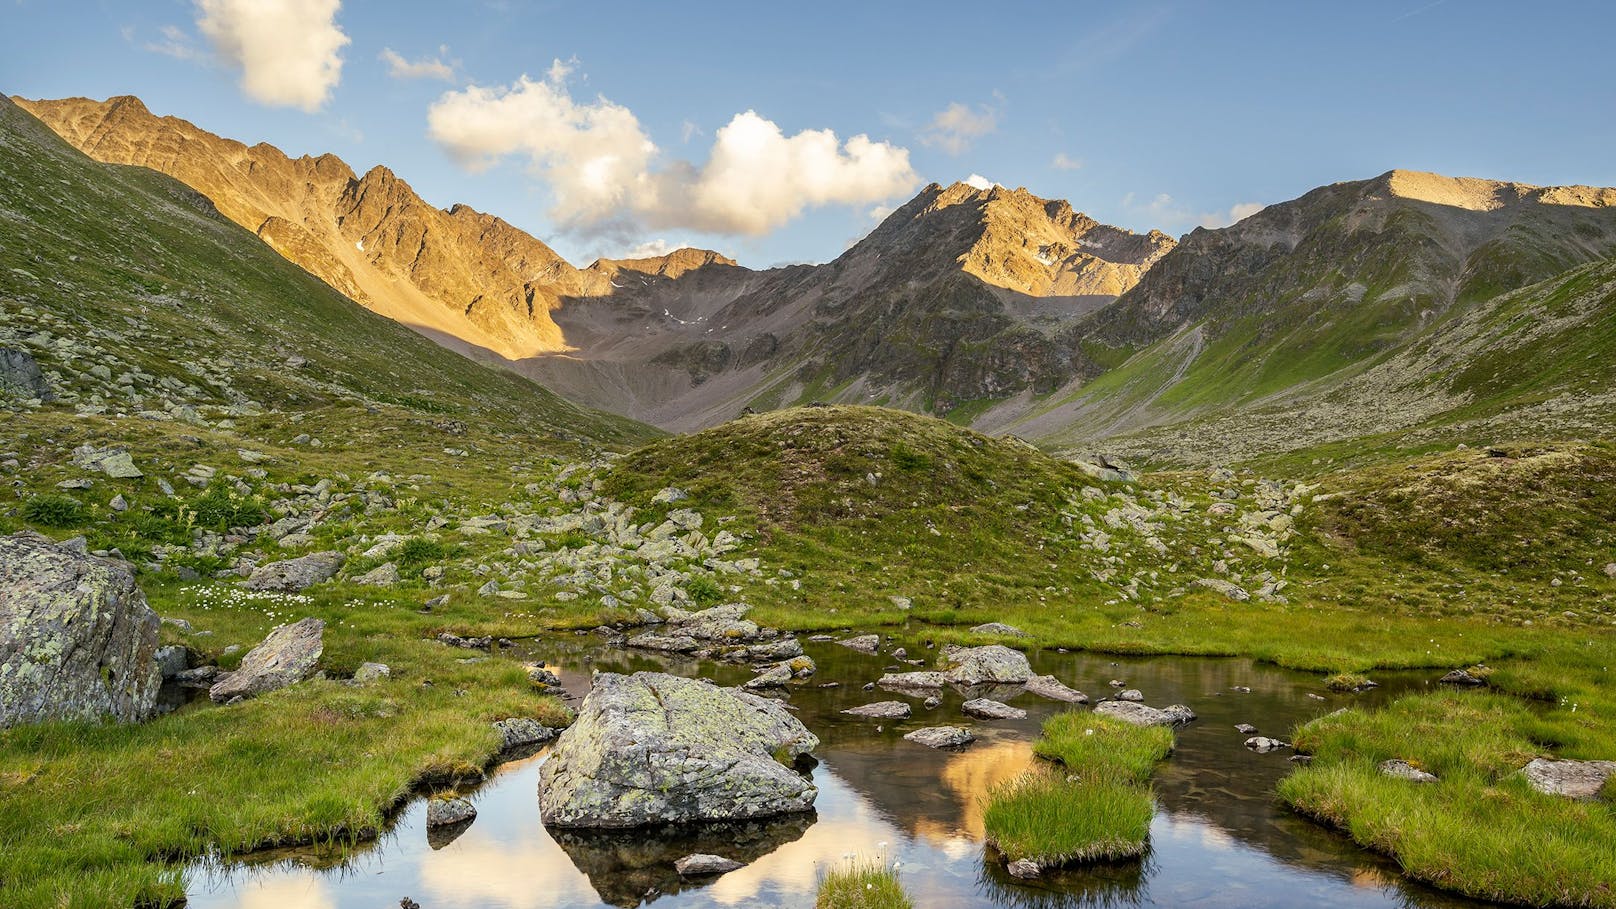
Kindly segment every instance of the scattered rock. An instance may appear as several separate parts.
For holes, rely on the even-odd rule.
[[[1250,593],[1243,588],[1233,583],[1219,579],[1211,578],[1197,578],[1194,583],[1198,586],[1219,593],[1232,600],[1243,602],[1250,600]]]
[[[1136,689],[1127,689],[1120,692],[1116,695],[1117,699],[1122,701],[1143,702],[1144,698],[1142,692]]]
[[[1024,719],[1027,715],[1027,711],[987,698],[977,698],[965,701],[961,708],[963,713],[969,716],[985,719]]]
[[[941,689],[947,683],[944,673],[933,671],[917,671],[913,672],[883,674],[877,683],[866,686],[867,691],[876,684],[888,690],[908,691]]]
[[[880,636],[876,634],[867,634],[848,638],[838,641],[841,645],[866,654],[873,654],[877,652],[880,642]]]
[[[355,584],[367,586],[391,586],[398,583],[400,576],[397,566],[392,562],[387,562],[376,567],[354,579]]]
[[[1379,772],[1385,776],[1420,783],[1436,783],[1439,779],[1434,775],[1414,767],[1404,760],[1398,759],[1390,759],[1379,764]]]
[[[675,868],[682,877],[691,877],[717,875],[726,873],[745,867],[745,863],[715,855],[698,853],[682,857],[675,862]]]
[[[656,823],[753,818],[810,810],[817,795],[816,786],[789,765],[818,745],[818,740],[779,703],[739,690],[659,673],[640,672],[630,676],[598,673],[573,725],[562,734],[541,771],[540,805],[543,822],[559,827],[633,827]]]
[[[552,740],[558,732],[530,718],[509,718],[496,721],[492,724],[501,737],[501,750],[511,750],[533,746]]]
[[[363,662],[353,674],[353,681],[358,684],[365,684],[376,681],[390,678],[390,667],[385,664],[373,662]]]
[[[1463,669],[1454,669],[1442,676],[1437,682],[1444,684],[1469,687],[1481,686],[1485,684],[1483,680],[1477,677],[1467,670]]]
[[[301,591],[315,584],[328,580],[337,574],[346,558],[341,552],[325,551],[313,553],[293,559],[268,563],[254,568],[246,582],[249,589],[289,592]]]
[[[1276,739],[1260,736],[1253,736],[1245,740],[1245,748],[1258,753],[1268,753],[1273,751],[1291,747],[1291,744]]]
[[[1104,701],[1094,708],[1094,713],[1111,717],[1140,726],[1168,726],[1184,724],[1195,718],[1193,712],[1183,705],[1174,705],[1160,710],[1134,701]]]
[[[680,501],[688,498],[688,493],[680,488],[674,487],[666,487],[659,491],[651,500],[653,505],[662,504],[669,504]]]
[[[1040,877],[1042,870],[1040,864],[1028,859],[1021,859],[1008,864],[1007,871],[1014,878],[1026,880]]]
[[[909,717],[913,710],[908,703],[896,701],[883,701],[857,707],[844,709],[841,713],[866,718],[891,719],[900,719]]]
[[[466,799],[440,796],[429,799],[426,820],[427,828],[452,826],[468,822],[476,818],[477,812],[474,806]]]
[[[997,622],[991,622],[975,626],[970,629],[972,633],[1017,637],[1028,637],[1027,633],[1016,627]]]
[[[1552,760],[1539,758],[1531,761],[1520,771],[1534,789],[1542,793],[1567,797],[1580,800],[1590,800],[1596,798],[1611,777],[1616,774],[1616,761]]]
[[[956,726],[936,726],[915,730],[904,735],[903,739],[933,748],[946,748],[961,747],[974,741],[974,736],[967,728]]]
[[[313,674],[323,650],[323,620],[311,617],[294,623],[278,626],[244,657],[238,670],[225,675],[210,688],[209,696],[215,703],[224,703],[238,697],[251,698],[303,681]]]
[[[57,546],[45,536],[26,531],[0,538],[0,728],[47,720],[92,720],[107,716],[123,721],[140,721],[152,715],[163,676],[156,661],[159,617],[147,604],[127,563],[107,561]]]
[[[782,662],[765,670],[761,674],[745,683],[743,687],[749,689],[782,688],[793,679],[794,675],[790,664]]]
[[[1071,703],[1088,703],[1089,699],[1083,692],[1070,688],[1051,675],[1031,677],[1025,684],[1025,688],[1028,692],[1047,699]]]
[[[1255,735],[1258,731],[1258,727],[1251,724],[1243,723],[1236,724],[1234,728],[1239,732],[1246,735]]]
[[[55,397],[34,357],[27,351],[14,348],[0,348],[0,395],[50,402]]]
[[[134,465],[132,458],[126,450],[121,448],[112,448],[98,449],[88,443],[73,450],[73,464],[84,469],[100,472],[113,479],[132,479],[144,477],[144,473]]]

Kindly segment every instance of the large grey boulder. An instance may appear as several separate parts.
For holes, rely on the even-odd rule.
[[[209,697],[218,704],[238,698],[250,698],[297,683],[313,675],[323,650],[323,620],[311,617],[276,628],[244,657],[238,669],[221,677],[209,690]]]
[[[841,713],[864,718],[887,719],[901,719],[909,717],[912,712],[911,706],[907,703],[896,701],[882,701],[842,710]]]
[[[1093,708],[1096,714],[1107,716],[1140,726],[1170,726],[1179,725],[1195,719],[1194,713],[1182,705],[1173,705],[1163,709],[1159,709],[1131,701],[1105,701]]]
[[[937,726],[918,729],[903,735],[903,739],[937,749],[962,747],[974,741],[974,735],[966,728],[955,726]]]
[[[1027,711],[987,698],[976,698],[963,702],[962,707],[962,712],[969,716],[985,719],[1024,719],[1027,715]]]
[[[561,828],[622,828],[664,823],[755,818],[811,810],[818,789],[792,765],[818,745],[818,739],[778,702],[736,689],[660,673],[642,672],[631,675],[599,673],[573,724],[559,738],[540,776],[540,811],[544,823]]]
[[[1533,789],[1546,794],[1558,795],[1581,800],[1590,800],[1596,798],[1611,777],[1616,775],[1616,761],[1553,760],[1538,758],[1528,763],[1521,771]]]
[[[342,553],[333,551],[313,553],[293,559],[268,563],[254,568],[246,583],[249,589],[288,592],[301,591],[314,584],[328,580],[337,574],[346,558]]]
[[[965,648],[953,647],[945,648],[940,663],[948,682],[967,686],[992,683],[1022,684],[1034,677],[1025,654],[1002,645],[986,646]]]
[[[73,463],[81,468],[100,472],[114,479],[131,479],[140,478],[145,475],[135,464],[127,451],[120,448],[109,448],[99,449],[87,443],[73,450]]]
[[[0,396],[11,396],[27,399],[36,398],[46,402],[55,399],[44,376],[33,356],[28,351],[12,348],[0,348]]]
[[[139,721],[153,714],[162,679],[156,659],[160,619],[145,601],[128,564],[104,560],[57,545],[41,535],[26,531],[0,538],[0,728],[47,720],[92,720],[109,716],[122,721]]]
[[[1088,697],[1082,692],[1069,687],[1052,675],[1035,676],[1026,682],[1025,691],[1047,699],[1071,703],[1088,703]]]

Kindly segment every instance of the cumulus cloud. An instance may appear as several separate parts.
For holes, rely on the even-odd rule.
[[[1063,152],[1058,152],[1053,158],[1051,162],[1051,167],[1058,170],[1068,171],[1080,169],[1083,165],[1081,160],[1072,157]]]
[[[566,84],[573,67],[558,61],[542,81],[524,76],[508,87],[473,86],[445,93],[428,111],[429,133],[461,165],[477,171],[511,155],[526,159],[532,171],[549,185],[554,201],[550,215],[563,230],[586,235],[627,235],[647,227],[693,229],[705,232],[756,235],[768,232],[816,205],[868,205],[911,190],[918,182],[905,149],[858,134],[842,142],[831,130],[805,130],[788,137],[778,125],[751,110],[737,115],[715,133],[706,162],[665,161],[631,110],[602,97],[574,100]]]
[[[335,21],[341,0],[197,0],[198,27],[221,59],[241,71],[241,87],[250,98],[265,105],[297,107],[310,112],[320,109],[340,80],[342,61],[341,49],[351,42]]]
[[[1260,203],[1249,202],[1235,204],[1225,212],[1205,212],[1197,213],[1190,207],[1180,204],[1168,193],[1160,193],[1147,202],[1139,202],[1132,192],[1123,198],[1123,206],[1149,217],[1154,223],[1169,230],[1196,226],[1210,228],[1219,228],[1232,225],[1262,210],[1265,206]]]
[[[390,48],[384,48],[379,58],[388,64],[389,74],[394,79],[415,79],[428,78],[452,82],[456,81],[456,63],[442,60],[448,53],[448,46],[440,46],[438,56],[421,58],[413,61],[404,57]]]
[[[978,190],[987,190],[999,184],[977,173],[972,173],[961,182]]]
[[[662,238],[655,238],[635,244],[608,258],[621,259],[638,259],[659,257],[667,255],[689,244],[670,242]]]
[[[959,155],[969,148],[976,139],[993,132],[997,127],[997,110],[986,106],[971,107],[955,101],[938,113],[921,133],[921,143],[929,147],[937,147],[951,155]]]

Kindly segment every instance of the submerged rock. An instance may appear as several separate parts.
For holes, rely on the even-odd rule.
[[[326,551],[313,553],[297,558],[264,564],[254,568],[246,583],[249,589],[289,592],[301,591],[314,584],[328,580],[337,574],[346,558],[341,552]]]
[[[541,771],[540,805],[543,822],[558,827],[633,827],[657,823],[752,818],[811,810],[818,789],[791,765],[818,745],[818,739],[778,703],[743,691],[660,673],[642,672],[629,676],[610,673],[598,674],[574,724],[562,734]]]
[[[1025,880],[1038,878],[1042,872],[1041,866],[1037,862],[1027,859],[1020,859],[1007,865],[1007,871],[1012,877]]]
[[[940,660],[947,682],[964,685],[975,685],[987,683],[1023,684],[1034,676],[1024,653],[997,644],[978,647],[962,648],[955,647],[945,648]]]
[[[929,671],[919,671],[902,673],[890,673],[883,675],[877,683],[880,687],[892,690],[905,691],[942,689],[946,683],[945,675],[941,672]]]
[[[897,701],[882,701],[840,711],[844,714],[866,718],[891,719],[900,719],[909,717],[913,710],[908,703]]]
[[[675,862],[675,869],[682,877],[691,877],[723,874],[744,867],[746,863],[737,861],[716,855],[699,853],[682,857]]]
[[[26,531],[0,538],[0,728],[47,720],[91,720],[109,716],[122,721],[140,721],[153,714],[162,677],[156,658],[160,622],[136,584],[130,566],[61,547],[41,535]]]
[[[967,728],[956,726],[936,726],[915,730],[904,735],[903,739],[933,748],[944,748],[961,747],[974,741],[974,736]]]
[[[252,698],[302,681],[313,675],[322,652],[324,621],[311,617],[276,628],[244,657],[238,669],[221,677],[209,690],[209,696],[215,703],[224,703],[236,698]]]
[[[1071,703],[1088,703],[1088,696],[1082,692],[1067,686],[1052,675],[1031,677],[1025,684],[1025,691],[1047,699]]]
[[[1596,799],[1605,785],[1616,773],[1616,761],[1551,760],[1539,758],[1531,761],[1520,771],[1534,790],[1547,794],[1563,796],[1580,800]]]

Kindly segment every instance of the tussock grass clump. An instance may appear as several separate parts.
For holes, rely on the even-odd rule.
[[[51,528],[67,528],[79,526],[88,520],[89,512],[80,501],[70,496],[57,494],[44,494],[31,497],[24,502],[22,508],[22,518],[30,523]]]
[[[1066,712],[1047,719],[1034,753],[1059,765],[1039,767],[988,792],[983,818],[989,842],[1009,861],[1029,859],[1046,868],[1080,862],[1123,860],[1143,853],[1155,804],[1147,783],[1155,765],[1171,752],[1175,740],[1170,728],[1142,727],[1085,712]]]
[[[1358,673],[1342,672],[1330,676],[1325,679],[1325,685],[1329,690],[1339,692],[1351,692],[1360,690],[1370,684],[1368,677]]]
[[[1301,726],[1295,737],[1298,749],[1314,753],[1314,762],[1280,782],[1279,797],[1300,813],[1344,831],[1358,844],[1394,857],[1409,875],[1438,887],[1481,899],[1536,905],[1616,907],[1616,814],[1609,803],[1574,801],[1533,791],[1517,770],[1544,750],[1544,742],[1572,739],[1557,724],[1558,720],[1504,695],[1476,692],[1424,694],[1406,697],[1379,711],[1348,710]],[[1378,763],[1396,757],[1437,775],[1437,783],[1416,784],[1380,774]]]
[[[911,909],[914,905],[903,889],[896,871],[881,862],[850,862],[844,867],[831,870],[820,880],[815,909]]]

